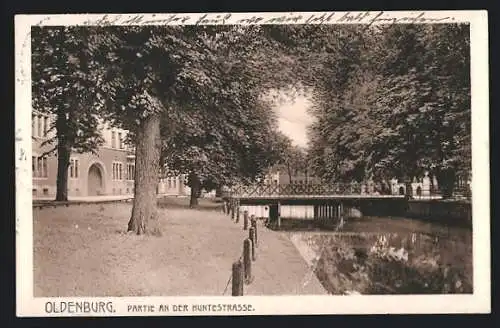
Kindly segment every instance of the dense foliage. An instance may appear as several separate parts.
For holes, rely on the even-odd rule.
[[[285,166],[288,171],[313,168],[313,173],[328,181],[347,181],[371,178],[382,180],[412,177],[428,170],[437,176],[441,186],[451,189],[457,175],[470,173],[470,94],[468,25],[421,25],[370,26],[330,25],[170,26],[45,27],[33,29],[33,92],[35,109],[57,115],[55,127],[59,159],[58,190],[62,198],[67,197],[67,169],[70,151],[92,151],[103,142],[96,127],[100,116],[111,121],[113,125],[129,130],[131,141],[136,147],[136,194],[131,222],[130,229],[145,232],[147,219],[155,216],[155,187],[163,163],[176,172],[188,174],[195,199],[201,187],[211,189],[236,182],[254,180],[275,163]],[[271,90],[312,90],[314,124],[310,128],[310,145],[308,153],[290,146],[277,131],[276,120],[270,109],[273,105],[262,97]]]
[[[406,25],[382,26],[369,28],[359,27],[346,28],[343,34],[332,37],[332,54],[320,60],[322,72],[315,81],[312,112],[317,121],[310,127],[311,151],[317,173],[327,180],[359,181],[370,178],[377,180],[388,180],[392,178],[406,179],[422,175],[426,170],[436,175],[441,186],[446,187],[452,185],[458,174],[467,178],[471,168],[471,159],[469,31],[468,25]]]
[[[97,91],[95,82],[100,70],[91,59],[90,53],[85,50],[87,46],[85,38],[87,30],[80,34],[71,33],[75,29],[71,27],[58,27],[50,28],[32,27],[32,78],[33,110],[51,117],[51,125],[47,132],[47,137],[42,143],[45,155],[57,154],[58,160],[57,193],[56,200],[67,200],[67,169],[69,165],[71,152],[83,153],[95,151],[103,143],[103,139],[98,128],[100,123],[102,104],[94,97]]]

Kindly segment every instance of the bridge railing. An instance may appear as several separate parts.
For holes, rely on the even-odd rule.
[[[368,185],[360,183],[336,183],[332,184],[298,184],[276,185],[251,185],[237,186],[229,189],[229,194],[232,196],[245,197],[255,197],[288,195],[360,195],[371,195],[369,194],[377,195],[381,194],[380,191],[376,190]]]

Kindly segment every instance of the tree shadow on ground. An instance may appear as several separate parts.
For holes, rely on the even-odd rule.
[[[218,211],[222,212],[223,207],[223,203],[219,199],[215,198],[199,198],[197,207],[191,208],[190,205],[190,197],[186,197],[164,196],[166,197],[159,198],[157,203],[159,208],[176,209],[189,209],[213,211]]]

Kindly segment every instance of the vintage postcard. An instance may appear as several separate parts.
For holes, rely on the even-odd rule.
[[[490,313],[490,270],[488,30],[486,11],[371,11],[367,12],[316,12],[24,15],[15,16],[16,214],[16,283],[18,316],[158,316],[423,313]]]

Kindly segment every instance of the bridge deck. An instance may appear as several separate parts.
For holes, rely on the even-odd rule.
[[[403,199],[407,196],[401,195],[374,195],[366,194],[338,195],[340,194],[332,195],[292,195],[294,194],[286,195],[246,195],[231,195],[230,198],[239,199],[248,199],[246,200],[258,199],[289,200],[309,200],[313,199],[322,200],[332,200],[355,199]]]
[[[363,195],[360,194],[356,195],[234,195],[230,197],[243,205],[266,205],[277,204],[279,203],[283,205],[315,205],[341,203],[353,204],[364,203],[375,203],[391,204],[395,202],[399,203],[405,200],[405,196],[395,195]]]

